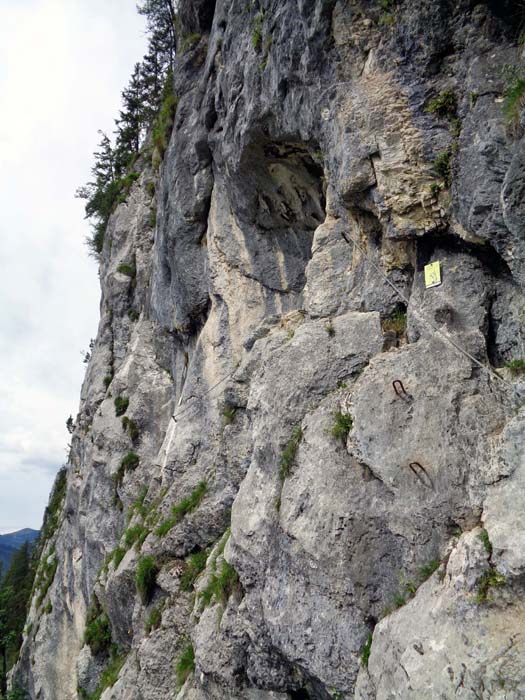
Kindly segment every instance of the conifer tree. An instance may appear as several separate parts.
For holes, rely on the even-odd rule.
[[[139,14],[146,16],[147,20],[147,29],[152,40],[154,40],[158,51],[165,56],[165,60],[169,68],[173,69],[173,65],[176,48],[176,36],[175,29],[176,19],[175,4],[173,0],[144,0],[136,6]]]
[[[93,218],[93,234],[88,243],[92,253],[96,256],[101,253],[105,228],[114,203],[116,194],[115,187],[116,168],[115,155],[108,137],[104,132],[98,131],[102,138],[94,155],[95,162],[91,170],[93,179],[84,186],[79,188],[76,193],[77,197],[86,200],[85,210],[86,218]]]
[[[8,670],[15,662],[22,640],[22,633],[24,626],[33,583],[35,570],[31,545],[27,542],[14,553],[0,587],[0,696],[4,697],[6,693],[6,678]]]
[[[116,124],[114,148],[108,136],[101,132],[102,139],[94,156],[95,162],[91,170],[92,180],[77,190],[76,196],[86,201],[85,209],[86,217],[91,219],[93,224],[93,235],[86,241],[93,255],[98,258],[102,252],[105,233],[110,216],[117,202],[124,201],[137,174],[130,171],[135,158],[139,153],[148,130],[152,128],[154,143],[162,156],[172,124],[177,101],[173,91],[173,66],[175,54],[175,25],[176,17],[174,0],[144,0],[137,6],[138,12],[146,17],[149,37],[148,50],[141,63],[135,65],[130,81],[122,93],[122,106]]]
[[[130,164],[134,155],[138,154],[143,133],[147,123],[145,110],[143,106],[144,92],[144,83],[142,77],[140,63],[136,63],[129,83],[122,93],[122,107],[119,118],[116,122],[117,127],[115,153],[115,169],[118,176],[122,175]]]

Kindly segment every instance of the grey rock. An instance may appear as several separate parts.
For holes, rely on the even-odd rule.
[[[92,658],[84,642],[86,613],[95,595],[108,615],[121,666],[115,684],[102,692],[102,700],[274,700],[517,699],[525,695],[523,637],[523,378],[503,365],[524,355],[523,136],[508,129],[502,110],[505,64],[522,65],[513,37],[511,4],[432,1],[398,2],[394,9],[361,0],[235,1],[180,0],[181,36],[200,35],[177,55],[174,88],[180,99],[166,154],[157,172],[146,151],[135,164],[140,176],[110,218],[101,263],[101,320],[83,385],[67,469],[67,491],[57,529],[43,551],[42,562],[57,559],[57,571],[42,602],[34,594],[20,658],[12,674],[34,700],[76,700],[78,687],[95,692],[108,658]],[[137,591],[137,565],[151,556],[156,573],[146,605]],[[458,123],[427,108],[444,90],[455,92]],[[425,289],[424,265],[440,260],[443,284]],[[435,158],[446,149],[450,156],[451,185],[435,171]],[[367,669],[360,656],[370,634],[373,640]],[[116,416],[115,398],[130,399],[124,416]],[[136,468],[121,467],[129,452],[138,456]],[[440,566],[425,583],[420,568]],[[120,264],[135,265],[134,278],[119,271]]]

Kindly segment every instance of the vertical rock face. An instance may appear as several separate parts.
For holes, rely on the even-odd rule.
[[[12,677],[35,700],[111,699],[118,700],[252,700],[353,698],[357,700],[517,699],[525,697],[524,583],[525,579],[523,382],[504,363],[524,357],[525,210],[523,141],[502,116],[506,65],[520,65],[514,38],[518,10],[510,4],[419,0],[415,2],[180,0],[182,33],[200,36],[177,60],[175,91],[180,98],[169,145],[159,172],[153,169],[147,147],[136,167],[141,174],[110,219],[100,269],[102,293],[100,326],[83,388],[67,471],[67,491],[60,518],[44,549],[20,659]],[[424,265],[441,263],[442,285],[425,288]]]

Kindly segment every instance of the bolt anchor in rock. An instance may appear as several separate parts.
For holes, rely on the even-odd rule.
[[[431,478],[423,466],[418,462],[409,462],[409,467],[414,474],[421,483],[427,488],[434,489],[434,485]]]
[[[398,396],[404,399],[410,399],[410,396],[405,389],[403,384],[401,380],[397,379],[392,382],[392,384],[393,388],[397,396]]]

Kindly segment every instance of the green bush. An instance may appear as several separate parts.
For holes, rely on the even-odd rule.
[[[430,101],[426,107],[426,111],[433,114],[436,114],[441,117],[451,120],[456,119],[457,109],[457,100],[454,91],[449,89],[441,92],[438,96]]]
[[[340,440],[345,444],[349,433],[353,426],[352,416],[350,416],[339,411],[335,413],[334,419],[334,423],[332,427],[331,433],[334,438]]]
[[[199,506],[207,491],[207,484],[205,481],[201,481],[191,494],[191,495],[172,507],[171,511],[172,513],[171,517],[161,523],[154,532],[159,536],[165,536],[175,525],[181,521],[183,517],[194,510]]]
[[[395,593],[390,607],[387,607],[383,612],[383,616],[390,614],[394,608],[394,610],[403,606],[414,596],[419,586],[427,580],[439,567],[441,563],[437,558],[419,567],[419,575],[417,581],[410,581],[403,577],[401,580],[401,590]]]
[[[88,241],[88,246],[95,257],[99,258],[103,248],[106,228],[111,214],[117,205],[125,202],[132,185],[139,177],[139,172],[130,172],[125,176],[108,180],[103,183],[91,183],[77,190],[76,196],[87,201],[85,209],[87,219],[94,217],[93,232]]]
[[[396,333],[397,336],[402,335],[406,332],[407,316],[406,312],[398,310],[388,317],[383,319],[381,323],[383,331],[392,331]]]
[[[173,73],[170,71],[167,76],[163,90],[162,97],[161,106],[153,124],[153,141],[162,158],[167,146],[179,99],[173,92]]]
[[[134,420],[124,416],[122,419],[122,426],[124,431],[127,432],[133,442],[137,440],[139,436],[139,429],[137,424]]]
[[[156,585],[156,580],[158,572],[157,564],[154,556],[149,555],[141,558],[138,564],[135,578],[136,586],[144,605],[151,601]]]
[[[135,544],[137,545],[137,549],[139,550],[149,533],[148,529],[145,525],[141,524],[137,524],[125,530],[124,537],[124,543],[127,549],[128,549]]]
[[[238,575],[234,568],[224,559],[222,563],[220,571],[212,573],[205,588],[200,592],[199,596],[202,602],[205,607],[209,605],[213,598],[224,605],[238,584]]]
[[[118,546],[114,550],[112,558],[114,563],[114,567],[116,570],[119,566],[125,555],[126,551],[126,550]]]
[[[435,559],[430,561],[426,564],[421,566],[419,569],[419,575],[423,582],[429,578],[439,567],[441,563],[439,559]]]
[[[80,688],[78,690],[80,700],[99,700],[106,689],[112,687],[118,679],[119,674],[126,660],[126,654],[120,651],[116,645],[111,645],[110,656],[107,664],[101,673],[99,683],[94,693],[89,694],[84,689]]]
[[[136,453],[132,452],[128,452],[122,460],[120,465],[127,471],[132,471],[136,469],[139,464],[140,458]]]
[[[525,107],[525,76],[521,74],[515,74],[510,76],[504,92],[504,97],[503,112],[508,125],[515,130],[520,130],[522,121],[522,113]]]
[[[36,602],[37,607],[40,607],[54,579],[58,565],[58,560],[54,551],[53,551],[41,565],[37,574],[37,578],[36,587],[39,592]]]
[[[303,435],[302,429],[300,425],[298,425],[293,428],[291,438],[287,443],[282,453],[280,462],[279,473],[279,477],[282,482],[288,477],[295,460],[297,450]]]
[[[332,322],[330,319],[325,325],[325,329],[329,337],[334,337],[336,332]]]
[[[257,51],[261,50],[262,40],[262,30],[263,14],[259,13],[255,18],[252,30],[252,42],[253,48]]]
[[[46,542],[51,538],[58,528],[60,522],[60,518],[67,488],[67,467],[62,467],[59,471],[55,479],[48,505],[45,510],[44,515],[42,529],[39,538],[39,544],[42,550]]]
[[[88,645],[95,656],[100,655],[109,651],[111,645],[112,635],[110,621],[108,616],[102,609],[96,597],[87,612],[86,627],[84,637],[84,643]]]
[[[121,263],[117,268],[117,272],[118,272],[125,275],[131,278],[134,278],[136,274],[136,269],[134,265],[130,265],[125,263]]]
[[[448,149],[439,153],[434,160],[433,167],[435,174],[443,179],[447,187],[450,187],[452,178],[451,175],[451,153]]]
[[[379,25],[382,27],[389,27],[394,25],[395,23],[395,16],[393,13],[389,12],[384,12],[380,15],[379,20]]]
[[[141,489],[139,495],[137,499],[132,505],[129,512],[128,517],[130,520],[133,515],[136,511],[144,519],[147,517],[149,510],[144,504],[145,499],[148,493],[148,486],[144,485]]]
[[[147,618],[145,624],[145,630],[146,634],[150,634],[153,630],[159,628],[162,620],[162,611],[158,608],[154,608],[150,613]]]
[[[180,589],[187,592],[191,591],[191,590],[195,581],[199,575],[205,568],[208,555],[208,550],[201,550],[189,556],[186,561],[186,566],[180,578]]]
[[[504,365],[511,370],[511,374],[518,374],[525,373],[525,359],[520,359],[516,358],[511,360]]]
[[[178,51],[181,55],[193,49],[199,42],[201,38],[201,35],[197,33],[193,33],[183,37]]]
[[[140,315],[138,311],[133,308],[130,308],[127,313],[129,318],[132,322],[136,322],[139,318]]]
[[[368,668],[368,663],[371,651],[372,642],[373,638],[372,634],[370,633],[367,638],[362,648],[361,653],[361,659],[363,667]]]
[[[156,189],[156,185],[154,181],[148,181],[146,184],[146,191],[149,197],[153,198],[155,194]]]
[[[113,373],[108,373],[104,378],[103,382],[106,390],[109,388],[109,384],[110,385],[113,378]]]
[[[485,602],[489,599],[489,594],[490,588],[504,586],[506,583],[506,577],[502,574],[498,572],[495,568],[491,567],[488,571],[484,573],[478,581],[478,588],[475,600],[478,605],[479,605]]]
[[[185,682],[190,674],[195,670],[195,665],[194,650],[191,642],[188,642],[182,652],[181,656],[180,656],[176,666],[177,679],[179,686],[182,686]]]
[[[115,489],[122,484],[126,471],[132,471],[136,469],[140,461],[139,457],[136,453],[132,452],[128,452],[122,460],[117,471],[114,475],[113,478],[115,486]]]
[[[487,553],[488,553],[489,557],[492,555],[492,545],[490,541],[488,533],[486,529],[484,529],[479,533],[479,538],[482,542]]]
[[[115,408],[115,413],[117,417],[121,416],[126,413],[129,405],[129,398],[122,396],[118,396],[120,397],[115,398],[114,402]]]

